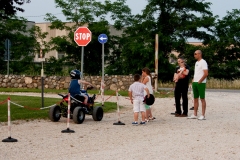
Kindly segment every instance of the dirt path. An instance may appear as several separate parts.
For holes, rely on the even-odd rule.
[[[148,123],[144,126],[132,126],[131,123],[133,118],[132,107],[128,99],[124,97],[120,97],[120,105],[125,106],[121,113],[121,121],[127,125],[121,126],[113,125],[117,120],[117,113],[111,113],[105,114],[103,120],[99,122],[93,121],[91,116],[87,116],[83,124],[75,124],[70,120],[70,128],[76,133],[61,133],[61,131],[67,128],[65,118],[61,118],[59,122],[55,123],[48,120],[36,120],[28,122],[24,121],[14,121],[12,127],[12,137],[19,141],[15,143],[6,143],[0,142],[0,160],[11,160],[15,159],[22,160],[42,159],[40,160],[66,160],[64,159],[75,160],[83,159],[90,160],[96,159],[111,160],[116,160],[121,159],[130,160],[134,159],[139,160],[147,160],[192,159],[214,160],[219,159],[240,159],[240,155],[239,151],[240,147],[240,106],[240,93],[208,92],[206,94],[207,107],[206,116],[207,120],[203,121],[195,120],[190,120],[186,118],[180,118],[170,115],[171,112],[175,111],[173,98],[156,99],[153,109],[154,115],[157,119]],[[0,134],[1,140],[8,137],[8,129],[6,123],[0,123]],[[116,101],[116,97],[111,97],[108,101]],[[193,106],[190,99],[189,107]],[[53,97],[58,95],[48,95]],[[193,111],[189,111],[189,116],[192,112]]]

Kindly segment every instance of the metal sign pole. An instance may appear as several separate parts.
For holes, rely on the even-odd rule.
[[[102,43],[102,81],[101,85],[103,86],[101,86],[102,92],[102,106],[104,106],[104,43]]]
[[[106,34],[101,34],[98,36],[98,40],[102,45],[102,73],[101,88],[101,92],[102,102],[102,106],[104,106],[104,86],[105,88],[104,79],[104,43],[106,43],[108,39],[108,38]]]
[[[81,55],[81,79],[84,79],[84,73],[83,69],[84,61],[84,46],[82,46]],[[81,88],[84,89],[83,83],[82,85],[81,83]]]

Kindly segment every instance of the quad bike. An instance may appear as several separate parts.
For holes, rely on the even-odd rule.
[[[103,111],[102,107],[98,106],[94,106],[94,101],[96,97],[95,93],[92,97],[90,97],[88,96],[88,104],[86,105],[83,103],[85,98],[84,96],[80,95],[75,95],[75,96],[70,98],[70,117],[75,123],[80,124],[85,120],[85,114],[92,115],[92,118],[96,121],[101,121],[103,117]],[[57,94],[63,98],[62,102],[58,105],[51,107],[49,111],[49,117],[51,121],[55,122],[59,121],[59,120],[61,117],[62,116],[67,118],[68,108],[68,95]],[[86,90],[82,90],[82,94],[83,93],[87,95],[87,91],[89,89],[93,89],[91,88],[87,88],[87,90]]]

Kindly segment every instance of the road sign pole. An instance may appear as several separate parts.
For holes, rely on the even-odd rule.
[[[102,97],[104,97],[104,42],[102,45],[102,86],[103,84],[102,89]],[[102,98],[102,106],[104,106],[104,98]]]
[[[81,73],[81,79],[84,79],[84,73],[83,69],[84,61],[84,46],[82,46],[81,57],[81,71],[82,75]],[[84,89],[83,85],[80,86]]]
[[[84,46],[87,46],[88,42],[89,44],[92,38],[92,34],[90,30],[86,27],[79,27],[74,33],[74,40],[77,44],[77,45],[82,47],[81,52],[81,78],[84,79],[84,72],[83,68],[84,62]],[[81,85],[83,89],[84,89],[83,85]]]
[[[104,79],[104,43],[106,43],[108,39],[107,35],[105,34],[101,34],[98,36],[98,40],[102,45],[102,74],[101,89],[102,104],[103,107],[104,105],[104,86],[105,88]]]

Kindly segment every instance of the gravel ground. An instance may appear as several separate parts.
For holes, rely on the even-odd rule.
[[[186,160],[190,159],[203,160],[229,159],[234,160],[240,159],[240,114],[240,93],[218,92],[206,92],[207,109],[206,114],[206,120],[200,121],[196,119],[192,120],[185,118],[175,117],[169,113],[176,111],[174,110],[174,98],[157,98],[153,107],[153,113],[156,119],[147,123],[145,126],[132,126],[131,123],[133,119],[132,107],[129,100],[124,97],[120,97],[119,104],[125,107],[120,110],[120,120],[127,125],[113,125],[118,119],[117,113],[109,113],[105,114],[103,120],[99,122],[93,121],[92,116],[87,116],[83,124],[74,124],[72,120],[70,122],[70,128],[76,133],[61,133],[61,131],[66,129],[66,118],[61,118],[59,122],[51,122],[50,120],[18,121],[12,122],[12,137],[19,141],[12,143],[0,142],[0,160],[7,160],[63,160],[67,159],[72,160],[80,160],[78,159],[89,160],[97,159],[106,160],[146,160],[157,160],[182,159]],[[0,123],[0,136],[3,140],[8,137],[8,130],[7,123]],[[52,97],[58,97],[57,95],[45,94],[45,96]],[[107,101],[116,101],[116,97],[112,97]],[[192,103],[189,98],[189,107],[192,107]],[[190,115],[194,111],[188,111]],[[40,96],[40,94],[33,95],[29,93],[34,96]],[[9,93],[0,93],[1,94],[11,94]]]

